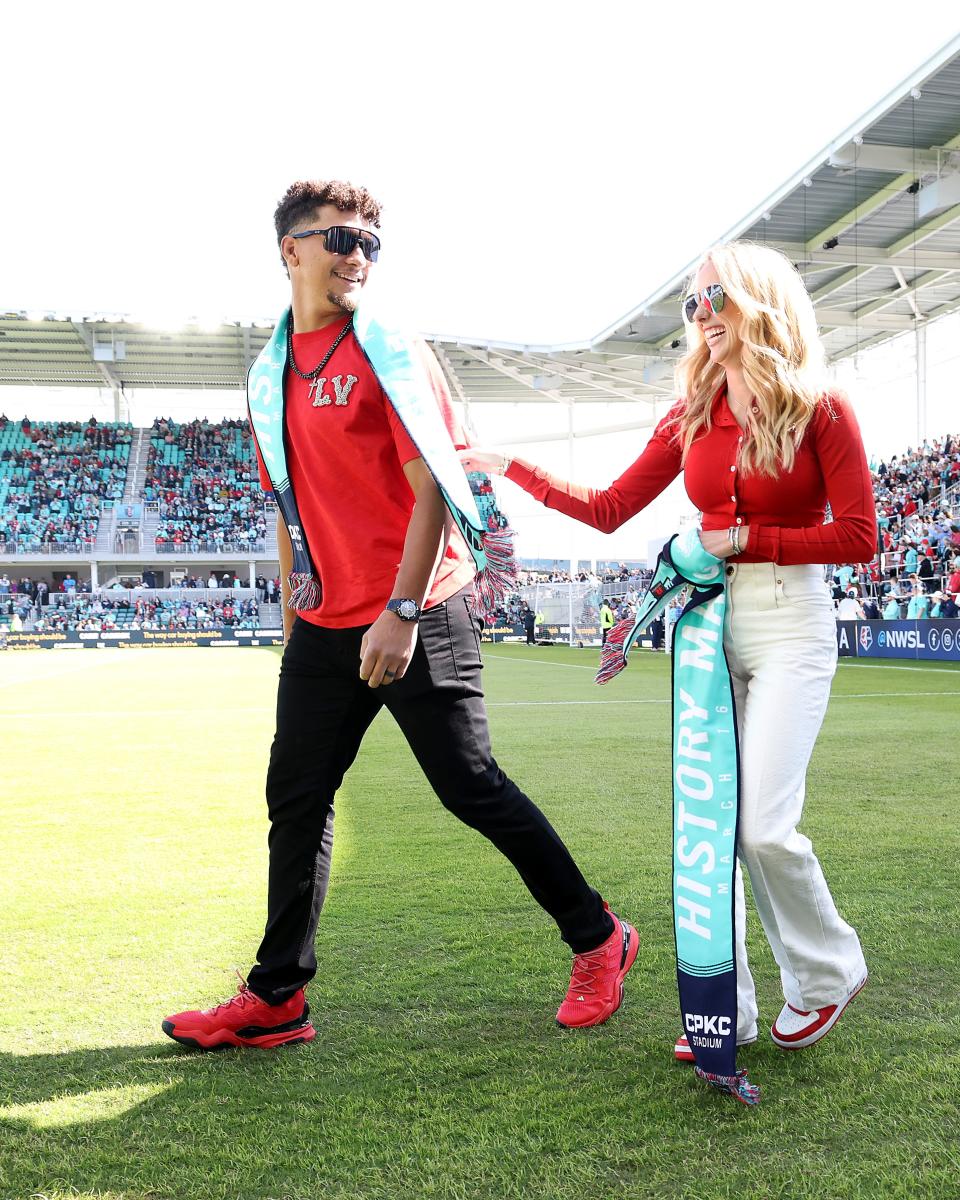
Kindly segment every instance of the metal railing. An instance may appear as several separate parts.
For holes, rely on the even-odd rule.
[[[45,543],[41,542],[25,544],[17,542],[7,541],[0,543],[0,553],[8,555],[56,555],[93,556],[96,538],[84,539],[79,545],[75,543],[68,545],[56,543]]]
[[[194,540],[188,542],[176,543],[170,542],[154,546],[157,554],[207,554],[214,553],[263,555],[265,551],[265,541],[227,541],[217,542],[213,540]]]

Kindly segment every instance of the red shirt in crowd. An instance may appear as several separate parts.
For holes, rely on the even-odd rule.
[[[286,376],[287,460],[302,527],[323,592],[321,607],[297,614],[307,621],[330,628],[347,628],[373,623],[392,595],[415,498],[402,469],[404,464],[420,457],[352,334],[346,336],[324,369],[320,394],[309,395],[309,383],[288,370]],[[459,531],[453,529],[424,607],[433,607],[471,583],[476,567]],[[346,318],[321,329],[293,336],[294,357],[300,370],[308,373],[320,362],[345,324]],[[450,435],[458,449],[465,446],[442,373],[430,350],[420,343],[423,362]],[[259,473],[264,490],[271,491],[269,476],[257,450]]]
[[[741,471],[738,458],[744,435],[727,402],[725,385],[714,397],[711,428],[692,442],[685,466],[681,466],[681,447],[674,435],[684,401],[678,402],[658,425],[640,457],[607,489],[599,490],[566,483],[515,458],[506,475],[546,505],[609,533],[650,504],[682,470],[689,499],[701,510],[703,530],[725,530],[734,525],[749,526],[749,543],[739,562],[774,562],[784,565],[808,563],[853,563],[870,560],[876,552],[876,522],[872,482],[856,418],[844,395],[831,393],[820,402],[797,450],[793,469],[774,477]],[[827,499],[832,507],[833,522],[823,525]]]

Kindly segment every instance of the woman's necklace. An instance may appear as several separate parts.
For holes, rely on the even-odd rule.
[[[321,381],[320,374],[326,366],[342,341],[352,329],[352,316],[340,332],[318,366],[308,373],[301,371],[295,361],[293,345],[293,320],[289,322],[287,339],[288,363],[295,374],[300,378],[310,382],[310,386],[308,390],[308,398],[312,400],[315,392],[326,381]]]

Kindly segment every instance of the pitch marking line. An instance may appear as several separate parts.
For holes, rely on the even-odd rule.
[[[193,719],[207,715],[207,710],[188,710],[168,708],[148,710],[44,710],[42,717],[80,719],[124,718],[137,719],[145,717],[186,718]],[[514,707],[607,706],[642,705],[670,705],[670,699],[627,699],[607,700],[592,700],[528,701],[488,701],[486,708]],[[831,701],[854,699],[881,698],[890,699],[924,697],[947,697],[960,696],[960,691],[882,692],[833,695]],[[258,707],[240,707],[231,709],[231,713],[244,714],[255,713],[259,714],[270,713],[274,711],[272,706]],[[15,719],[34,720],[37,714],[20,712],[4,712],[0,709],[0,720],[11,720]]]
[[[841,660],[839,666],[846,668],[907,671],[956,675],[960,672],[946,668],[902,666],[871,664],[848,663]],[[564,663],[556,662],[552,660],[544,660],[528,658],[518,659],[511,656],[506,656],[484,653],[484,659],[496,659],[501,661],[516,662],[522,661],[572,669],[578,669],[596,672],[598,666]]]
[[[599,666],[599,662],[594,666],[579,664],[561,663],[550,660],[543,660],[528,658],[521,660],[512,657],[486,653],[482,655],[484,659],[497,659],[503,661],[513,662],[522,661],[567,668],[568,669],[577,669],[593,671],[595,673]]]

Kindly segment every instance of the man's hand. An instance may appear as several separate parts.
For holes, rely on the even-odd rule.
[[[360,679],[373,688],[392,683],[402,678],[413,655],[417,637],[418,627],[416,622],[401,620],[395,613],[385,610],[370,627],[364,635],[361,644]]]
[[[724,530],[705,531],[701,530],[699,536],[704,549],[718,558],[726,558],[733,555],[734,551],[729,539],[728,531]],[[749,526],[741,526],[739,540],[741,554],[746,550],[749,540]]]

